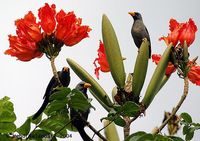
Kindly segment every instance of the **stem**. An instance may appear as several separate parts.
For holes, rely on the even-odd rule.
[[[52,70],[55,78],[58,83],[59,86],[62,86],[62,84],[59,79],[59,78],[55,64],[55,60],[56,56],[53,56],[50,58]]]
[[[124,141],[130,134],[130,117],[124,117],[124,119],[126,123],[126,125],[124,127]]]
[[[151,134],[157,134],[166,126],[169,121],[176,113],[179,109],[186,98],[188,94],[188,89],[189,85],[188,81],[188,77],[185,77],[184,80],[184,89],[183,94],[177,105],[172,111],[171,115],[163,122],[161,126],[154,131],[155,132]]]
[[[55,138],[57,134],[61,131],[68,125],[72,122],[71,121],[67,123],[62,127],[62,128],[55,132],[50,141],[53,140],[54,136]]]
[[[83,121],[84,122],[85,122],[88,127],[97,135],[104,141],[107,141],[107,139],[98,132],[100,131],[98,131],[88,122],[82,117],[80,117]],[[94,137],[94,136],[93,135],[93,137]]]

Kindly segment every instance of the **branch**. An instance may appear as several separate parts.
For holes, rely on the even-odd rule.
[[[160,127],[155,130],[152,134],[157,134],[166,126],[169,121],[176,113],[179,109],[186,98],[188,94],[188,89],[189,85],[188,81],[188,77],[185,77],[184,80],[184,89],[183,94],[177,105],[172,111],[171,115],[164,121]]]
[[[97,135],[104,141],[107,141],[107,139],[98,132],[100,131],[98,131],[88,122],[82,117],[81,118],[92,131]]]
[[[53,73],[54,76],[60,87],[61,85],[62,87],[62,84],[59,79],[59,78],[55,64],[55,58],[57,57],[53,56],[50,58],[51,64],[51,65]]]

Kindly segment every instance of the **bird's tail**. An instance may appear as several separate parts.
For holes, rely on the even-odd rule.
[[[85,128],[77,128],[78,131],[83,140],[84,141],[93,141],[87,134],[84,129]]]
[[[45,98],[43,103],[39,110],[33,115],[32,119],[34,120],[40,116],[41,114],[45,109],[49,102],[48,98]]]

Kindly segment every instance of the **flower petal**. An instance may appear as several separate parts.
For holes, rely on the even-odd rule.
[[[192,66],[189,72],[188,73],[188,77],[191,82],[199,86],[200,86],[200,66]]]
[[[55,11],[56,7],[54,3],[53,5],[52,3],[51,8],[48,3],[45,3],[45,6],[40,8],[38,11],[39,11],[38,14],[39,17],[41,21],[40,23],[43,30],[49,35],[54,31],[56,24],[55,18],[56,10]]]

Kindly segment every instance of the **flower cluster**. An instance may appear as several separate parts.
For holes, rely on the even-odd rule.
[[[191,82],[195,84],[200,86],[200,66],[199,66],[194,62],[196,61],[191,61],[185,62],[183,58],[183,49],[184,43],[185,41],[188,47],[192,44],[195,39],[195,34],[197,30],[197,28],[193,20],[191,19],[189,19],[189,21],[185,23],[178,23],[175,19],[171,19],[169,23],[171,24],[169,25],[171,33],[169,33],[167,37],[162,37],[158,40],[164,40],[167,45],[168,45],[171,43],[173,44],[174,48],[172,51],[172,54],[175,54],[175,59],[177,60],[178,64],[174,65],[171,59],[166,69],[166,73],[164,74],[169,77],[172,73],[176,71],[176,69],[180,66],[185,66],[183,65],[187,66],[183,68],[179,68],[180,70],[185,69],[183,72],[186,72],[187,76]],[[161,55],[155,54],[153,54],[152,57],[153,63],[154,61],[157,65],[158,64],[161,58]]]
[[[194,63],[191,60],[188,64],[189,69],[190,68],[187,75],[190,81],[195,84],[199,86],[200,86],[200,66],[198,66]],[[169,77],[172,73],[176,71],[176,67],[171,63],[173,62],[168,62],[168,66],[167,66],[165,74]],[[161,58],[161,57],[160,53],[159,55],[157,54],[153,54],[152,57],[153,62],[157,63],[156,64],[156,66],[159,62]]]
[[[103,72],[109,72],[110,70],[108,62],[106,56],[104,46],[105,45],[101,42],[103,41],[100,41],[99,48],[97,51],[98,53],[98,58],[95,58],[94,63],[93,63],[95,67],[95,74],[98,79],[99,79],[99,71],[101,70]],[[96,62],[98,62],[99,66],[97,66]]]
[[[164,40],[167,45],[171,43],[172,43],[174,47],[175,46],[176,46],[179,41],[182,46],[185,40],[187,44],[187,46],[190,46],[193,42],[195,38],[195,34],[197,30],[197,27],[192,19],[190,18],[188,22],[184,23],[180,23],[178,22],[174,19],[170,19],[169,26],[169,30],[170,28],[171,34],[170,32],[166,38],[165,36],[160,38],[159,40]]]
[[[36,22],[36,18],[30,10],[22,19],[15,20],[15,24],[17,28],[16,32],[17,36],[9,35],[10,48],[5,51],[5,55],[6,54],[17,57],[20,61],[29,61],[37,57],[41,57],[44,52],[49,57],[58,53],[63,45],[64,44],[67,46],[72,46],[80,42],[84,38],[88,37],[88,33],[91,29],[87,26],[82,25],[82,18],[77,18],[74,12],[65,13],[62,9],[57,14],[55,4],[50,5],[46,3],[43,7],[39,8],[38,12],[38,16],[40,20],[39,22]],[[50,52],[46,50],[54,50]],[[47,49],[49,47],[52,49]]]

